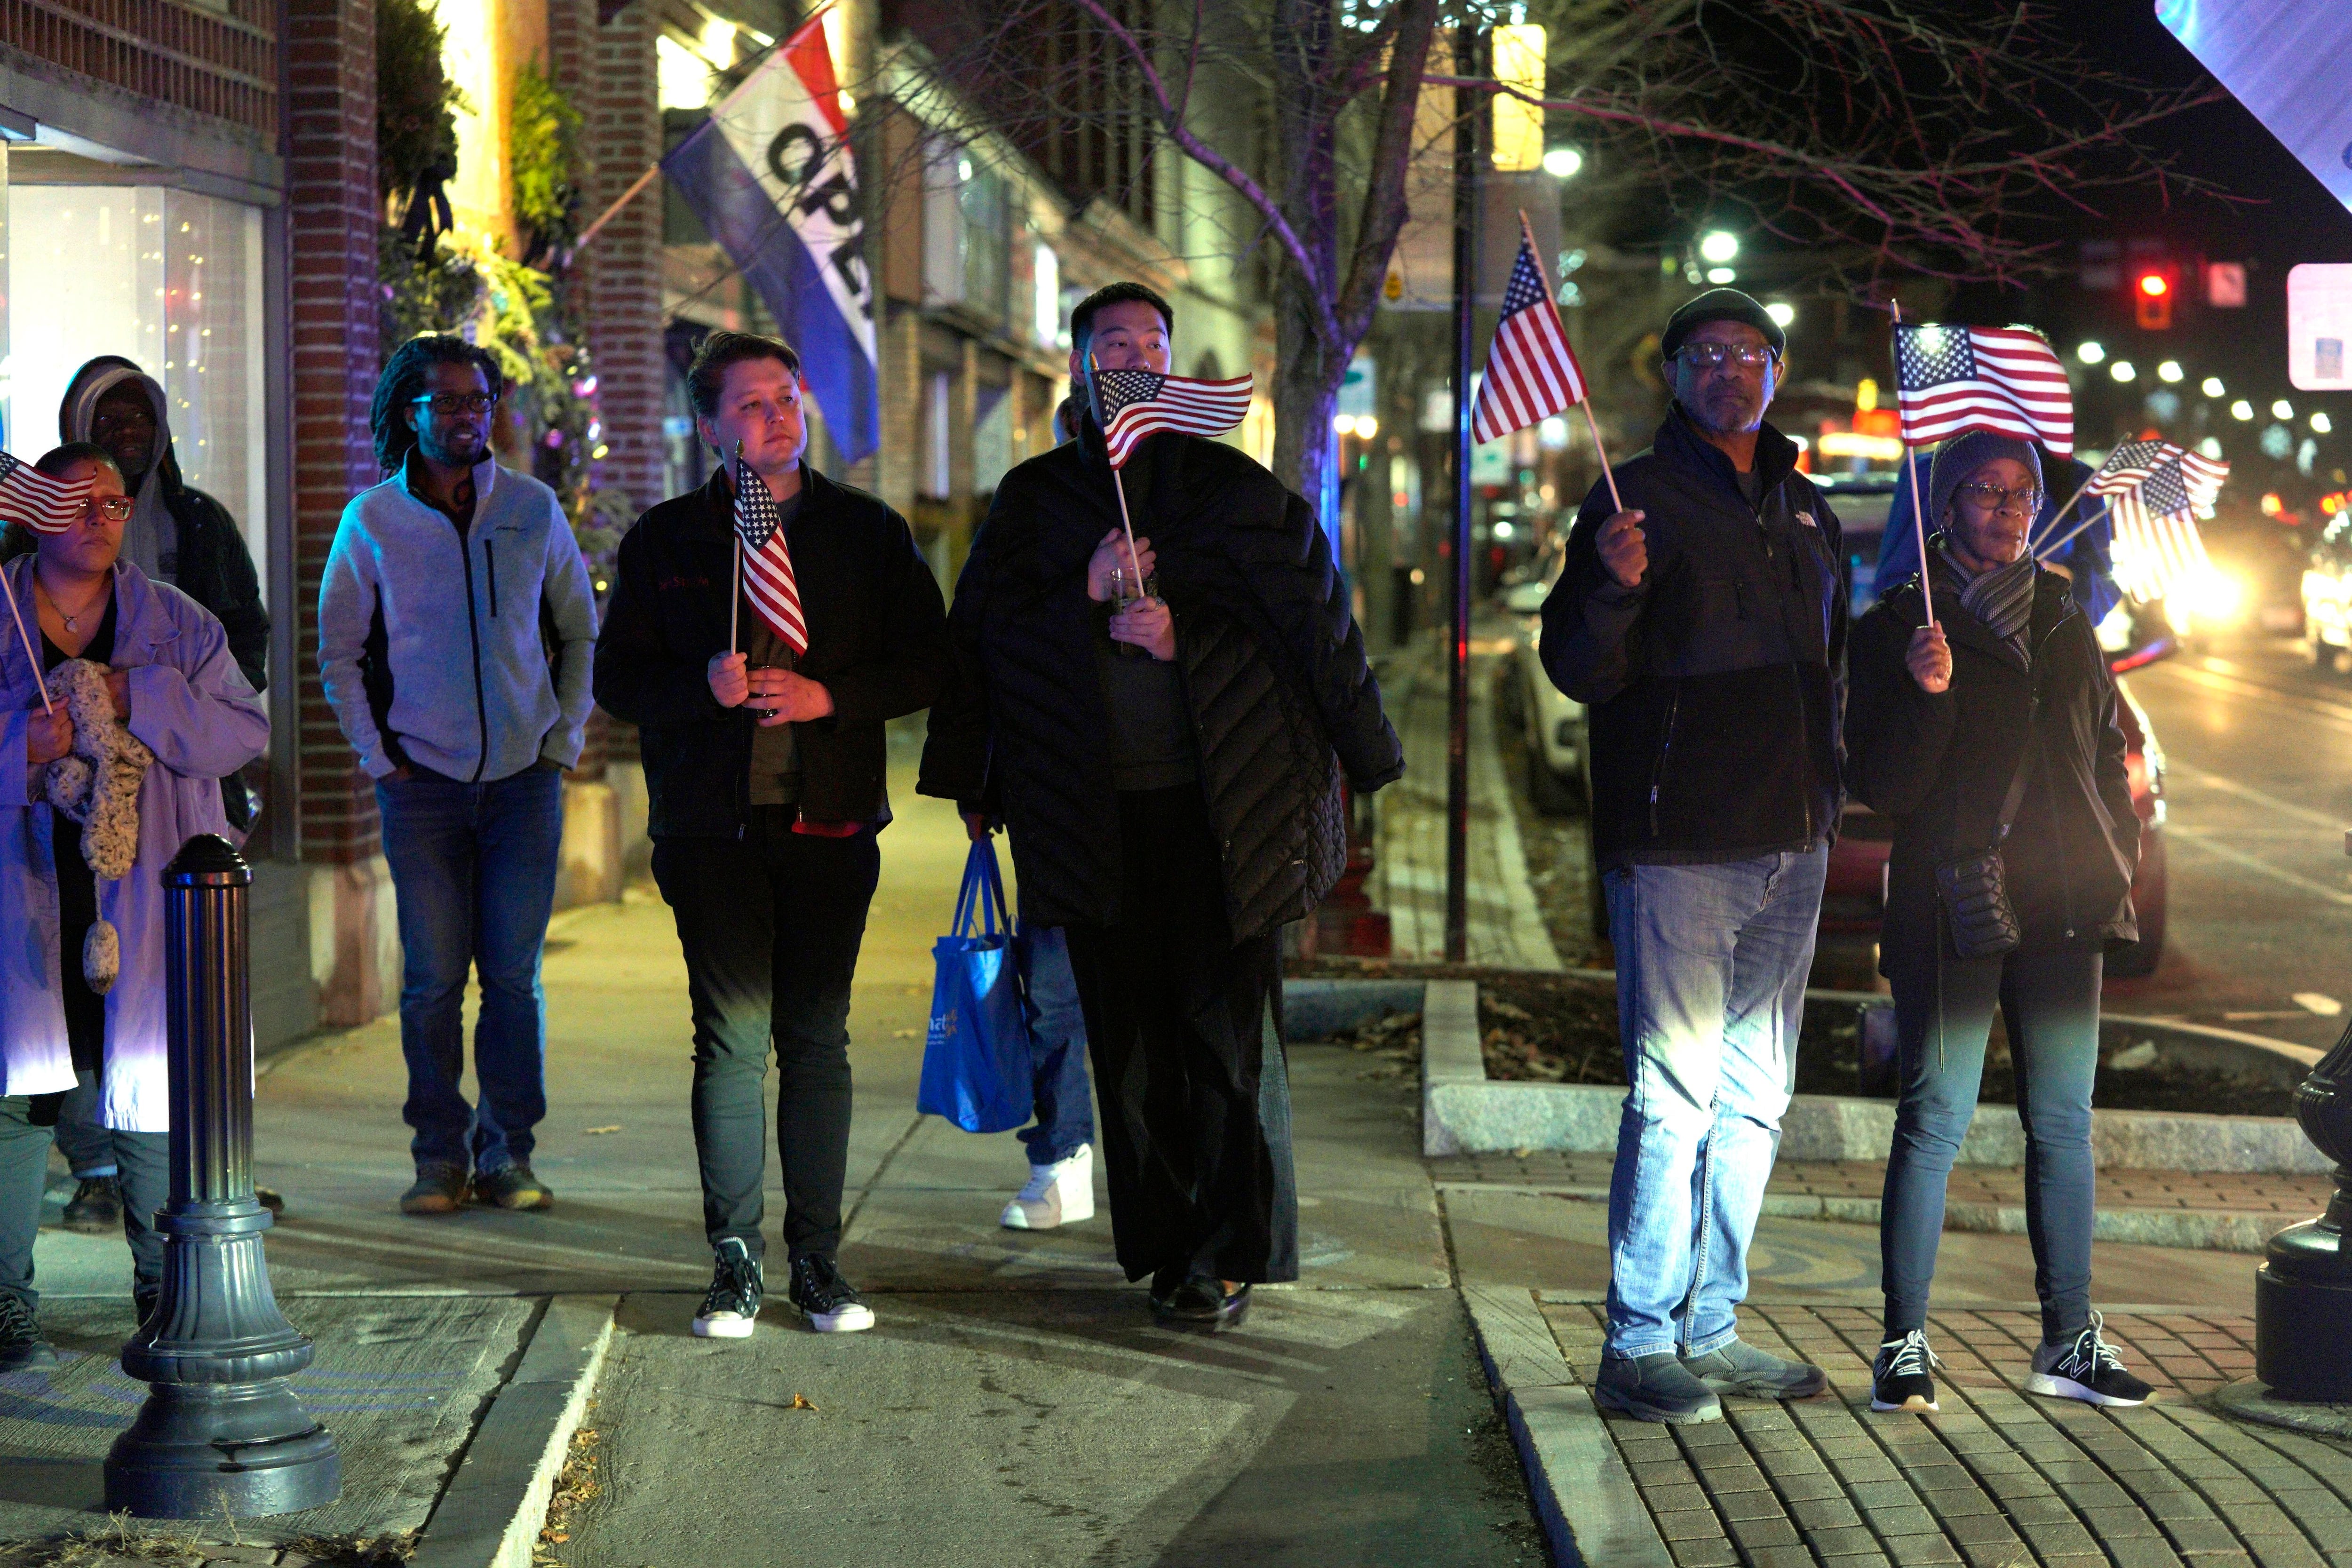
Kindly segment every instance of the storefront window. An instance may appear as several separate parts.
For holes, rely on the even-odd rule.
[[[61,398],[77,368],[95,355],[116,354],[131,359],[163,385],[174,448],[184,481],[213,495],[236,518],[266,592],[268,582],[267,510],[268,436],[264,356],[262,222],[259,208],[164,187],[15,183],[8,192],[7,352],[0,379],[9,447],[29,458],[54,443]]]

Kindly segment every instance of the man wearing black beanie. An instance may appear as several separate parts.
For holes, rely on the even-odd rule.
[[[1614,469],[1621,510],[1606,484],[1592,489],[1570,533],[1563,575],[1544,607],[1540,655],[1554,683],[1590,707],[1593,843],[1608,903],[1629,1082],[1608,1210],[1612,1270],[1605,1351],[1594,1394],[1602,1407],[1668,1423],[1721,1419],[1720,1394],[1790,1398],[1820,1392],[1823,1373],[1744,1344],[1735,1317],[1746,1290],[1746,1257],[1794,1080],[1794,1056],[1831,842],[1841,805],[1839,732],[1848,601],[1837,520],[1797,468],[1797,447],[1762,418],[1779,382],[1786,338],[1761,304],[1736,289],[1713,289],[1675,311],[1660,340],[1675,399],[1651,447]]]

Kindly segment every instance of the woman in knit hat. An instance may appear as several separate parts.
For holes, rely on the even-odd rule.
[[[1972,430],[1938,449],[1928,478],[1927,589],[1915,576],[1886,595],[1853,629],[1845,732],[1852,793],[1895,823],[1880,964],[1895,993],[1902,1085],[1881,1213],[1885,1333],[1874,1370],[1874,1410],[1936,1410],[1927,1312],[1948,1177],[1978,1098],[1992,1011],[2000,1005],[2015,1063],[2018,1113],[2026,1131],[2026,1205],[2043,1328],[2025,1388],[2102,1405],[2137,1405],[2149,1393],[2104,1342],[2090,1298],[2095,1177],[2090,1132],[2104,945],[2137,936],[2129,895],[2141,828],[2127,785],[2115,686],[2090,625],[2060,575],[2039,568],[2026,550],[2042,499],[2040,459],[2027,442]],[[1969,908],[1972,883],[1980,910],[1985,879],[1955,876],[1967,858],[1996,850],[2014,930],[1988,941]]]

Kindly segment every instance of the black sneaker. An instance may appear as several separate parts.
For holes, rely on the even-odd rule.
[[[536,1211],[550,1208],[554,1201],[551,1188],[537,1177],[526,1163],[514,1163],[491,1173],[477,1173],[472,1183],[472,1194],[476,1202],[502,1209]]]
[[[63,1207],[63,1228],[79,1234],[107,1235],[120,1230],[122,1224],[122,1205],[119,1178],[113,1174],[80,1179],[74,1194]]]
[[[803,1314],[816,1332],[853,1332],[873,1328],[876,1317],[856,1290],[841,1276],[833,1258],[811,1254],[792,1259],[788,1300]]]
[[[1882,1412],[1937,1413],[1939,1408],[1932,1372],[1941,1364],[1927,1344],[1924,1331],[1916,1329],[1898,1339],[1882,1342],[1873,1366],[1872,1410]]]
[[[2128,1406],[2144,1404],[2153,1392],[2151,1385],[2125,1371],[2116,1352],[2101,1339],[2102,1316],[2094,1310],[2084,1329],[2070,1342],[2044,1343],[2036,1350],[2025,1388],[2032,1393],[2072,1398],[2096,1405]]]
[[[751,1257],[743,1240],[730,1237],[717,1244],[713,1281],[692,1324],[692,1332],[698,1337],[750,1338],[762,1301],[763,1272],[761,1261]]]
[[[32,1310],[20,1297],[0,1291],[0,1373],[55,1366],[59,1362],[54,1348],[40,1337]]]

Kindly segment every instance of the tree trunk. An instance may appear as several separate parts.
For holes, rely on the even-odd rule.
[[[1277,285],[1276,305],[1276,366],[1271,389],[1276,422],[1273,472],[1322,513],[1328,492],[1336,500],[1336,485],[1327,486],[1327,473],[1334,458],[1331,427],[1339,385],[1353,348],[1327,343],[1316,333],[1309,283],[1293,268],[1285,269]],[[1336,517],[1323,517],[1327,530],[1336,527]]]

